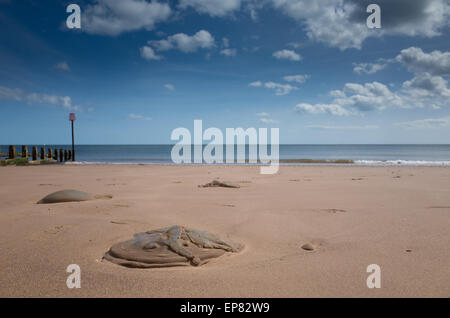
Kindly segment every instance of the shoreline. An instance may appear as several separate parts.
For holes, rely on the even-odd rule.
[[[279,164],[280,166],[293,167],[323,166],[344,167],[450,167],[450,160],[448,161],[407,160],[356,160],[352,163],[320,162],[322,160],[312,160],[316,162],[303,162],[303,159],[299,159],[299,162],[293,162],[289,160],[286,162],[280,160]],[[209,164],[197,164],[191,163],[181,164],[158,162],[128,162],[108,162],[85,161],[65,162],[66,165],[141,165],[181,166],[245,166],[254,167],[269,166],[263,164],[243,163],[245,164],[233,163],[229,164],[225,163]]]

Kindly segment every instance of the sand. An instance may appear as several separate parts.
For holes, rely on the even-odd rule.
[[[0,297],[406,297],[450,297],[450,167],[292,167],[282,166],[278,175],[259,175],[259,167],[229,166],[191,166],[125,165],[85,166],[53,166],[0,167]],[[176,224],[204,230],[244,244],[246,249],[239,253],[228,253],[202,266],[144,269],[127,268],[102,260],[103,255],[112,245],[130,239],[133,234],[170,226]],[[112,195],[112,199],[42,205],[35,203],[48,194],[63,189],[76,189],[95,194]],[[68,289],[66,269],[72,263],[81,267],[81,289]],[[366,267],[377,263],[381,269],[381,289],[368,289]],[[240,184],[240,189],[197,187],[217,179]],[[313,250],[302,249],[308,243]]]

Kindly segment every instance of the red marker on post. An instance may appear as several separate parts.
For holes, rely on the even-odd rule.
[[[75,161],[75,157],[74,140],[74,122],[76,119],[75,113],[70,113],[69,116],[69,120],[71,121],[72,131],[72,161]]]

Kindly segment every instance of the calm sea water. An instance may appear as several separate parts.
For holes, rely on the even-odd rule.
[[[450,145],[280,145],[280,159],[326,159],[330,160],[343,159],[347,159],[354,160],[356,165],[450,165]],[[117,164],[146,164],[159,163],[172,164],[171,155],[172,145],[76,145],[76,155],[77,163],[84,164],[106,163]],[[70,145],[45,145],[45,148],[71,149]],[[8,147],[4,145],[1,148],[2,152],[7,152]],[[21,151],[21,145],[16,145],[17,150]],[[31,151],[31,145],[28,150]],[[44,145],[36,145],[40,147]]]

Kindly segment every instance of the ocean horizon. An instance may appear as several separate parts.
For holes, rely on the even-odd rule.
[[[450,166],[450,144],[444,144],[328,144],[281,144],[279,148],[281,165],[313,165],[317,164],[330,165],[339,164],[339,161],[350,161],[345,164],[376,166],[383,165],[437,166]],[[124,145],[103,144],[93,145],[75,145],[77,164],[173,164],[171,157],[172,144]],[[30,151],[33,146],[56,149],[71,149],[71,145],[28,145]],[[1,152],[6,153],[9,145],[1,145]],[[16,150],[20,151],[22,145],[16,145]],[[248,160],[248,145],[246,145],[246,157]],[[267,150],[270,152],[270,145]]]

